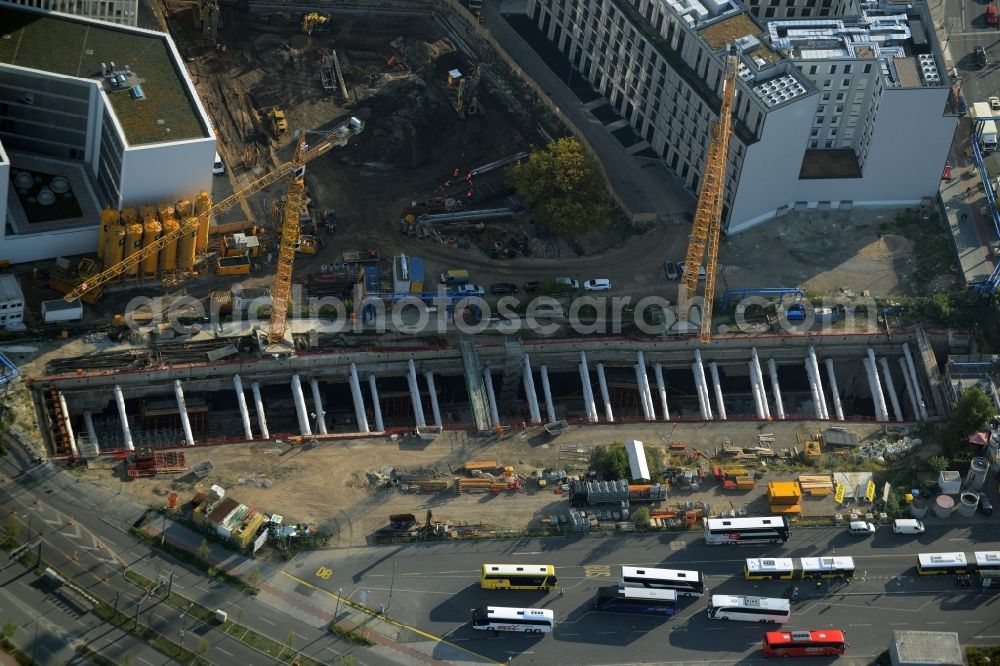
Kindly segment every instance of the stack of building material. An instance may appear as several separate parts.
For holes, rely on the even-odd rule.
[[[177,473],[187,471],[184,451],[169,451],[165,452],[148,449],[141,449],[128,459],[127,468],[128,477],[134,478],[154,476],[159,473]]]
[[[491,478],[482,477],[474,478],[462,478],[460,477],[455,479],[456,494],[471,493],[492,493],[497,494],[507,489],[509,484],[505,481],[498,481]]]
[[[450,485],[450,481],[446,479],[415,478],[406,480],[405,482],[401,480],[398,488],[404,492],[433,493],[443,491],[448,489]]]
[[[785,481],[783,482],[773,481],[768,484],[768,497],[770,508],[772,514],[796,514],[801,513],[801,500],[802,492],[797,481]]]
[[[635,502],[653,502],[662,501],[667,498],[667,486],[663,484],[643,484],[639,485],[628,485],[628,500]]]
[[[815,497],[820,497],[828,495],[833,492],[834,485],[832,475],[828,473],[823,474],[804,474],[799,476],[798,481],[800,487],[803,492]]]
[[[630,488],[628,482],[624,480],[617,481],[588,481],[584,482],[578,481],[574,482],[571,489],[571,502],[576,505],[616,504],[630,500]]]

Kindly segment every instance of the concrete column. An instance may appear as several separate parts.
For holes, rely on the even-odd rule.
[[[873,349],[869,347],[867,351],[868,365],[870,369],[876,392],[875,397],[878,410],[882,416],[881,421],[889,421],[888,411],[880,379]]]
[[[433,372],[429,371],[425,371],[424,373],[427,384],[431,402],[432,414],[434,421],[434,425],[438,427],[442,427],[442,423],[437,394],[434,379]]]
[[[128,451],[134,451],[135,449],[131,434],[127,416],[123,393],[120,385],[115,385],[114,390],[115,398],[122,426],[123,436],[125,446]]]
[[[904,421],[903,415],[889,367],[888,360],[886,357],[880,357],[880,361],[886,386],[897,423]]]
[[[642,375],[643,373],[642,368],[638,363],[633,366],[636,377],[638,388],[641,408],[646,421],[651,421],[655,420],[655,416],[651,413],[649,404],[646,400],[643,385],[644,384]]]
[[[418,428],[426,425],[425,417],[421,399],[414,361],[411,358],[408,363],[408,371],[407,379],[411,397],[412,407],[414,412],[415,424]]]
[[[325,411],[323,405],[318,379],[311,379],[310,382],[316,416],[317,428],[320,434],[324,435],[328,434],[325,422]]]
[[[776,363],[773,358],[768,358],[768,365],[772,391],[774,395],[776,412],[779,419],[784,420],[786,416],[780,391]]]
[[[366,413],[363,396],[357,371],[356,364],[351,363],[349,382],[353,400],[358,431],[364,433],[369,433],[370,429]],[[323,434],[326,434],[324,429]]]
[[[239,374],[234,374],[234,387],[240,412],[246,440],[253,441],[253,436],[248,408],[241,379]]]
[[[529,355],[524,353],[523,358],[523,381],[526,398],[528,402],[530,421],[534,424],[541,423],[541,418]]]
[[[723,396],[720,379],[716,362],[710,362],[709,367],[710,372],[713,382],[714,391],[716,402],[716,407],[720,420],[727,420]]]
[[[751,351],[752,372],[755,378],[761,398],[761,404],[763,412],[763,418],[767,420],[771,419],[770,409],[767,397],[766,389],[764,384],[762,370],[759,361],[759,357],[756,349],[754,346]]]
[[[187,446],[194,446],[194,442],[193,435],[187,410],[181,381],[178,379],[174,381],[175,395],[178,407],[181,423]]]
[[[841,421],[845,420],[837,382],[834,369],[834,363],[832,358],[827,358],[825,361],[827,372],[832,394],[832,399],[837,420]]]
[[[500,425],[500,421],[498,413],[498,409],[492,377],[491,368],[487,367],[483,369],[483,377],[487,395],[493,425]]]
[[[543,391],[543,395],[545,400],[546,412],[549,423],[555,423],[557,419],[555,413],[552,397],[548,374],[546,365],[542,364],[540,367],[540,371]]]
[[[376,381],[376,375],[369,375],[368,380],[373,406],[373,413],[375,421],[375,425],[377,432],[384,432],[385,429],[380,404],[379,396]]]
[[[903,348],[905,358],[912,382],[919,410],[920,420],[925,421],[928,419],[928,413],[926,407],[918,374],[909,348],[908,343],[904,343]]]
[[[83,413],[85,426],[89,438],[97,445],[99,451],[99,441],[98,443],[96,432],[93,421],[92,412],[88,410]]]
[[[760,386],[757,381],[752,361],[748,361],[748,368],[751,391],[755,407],[755,412],[758,419],[763,420],[765,419],[763,406],[763,398],[761,394]]]
[[[814,403],[815,417],[819,420],[823,420],[822,411],[822,406],[820,402],[819,394],[817,384],[817,379],[812,364],[807,356],[804,360],[804,364],[806,371],[812,397]]]
[[[58,398],[63,420],[65,424],[72,454],[75,457],[79,457],[79,453],[74,432],[72,426],[70,415],[65,398],[62,392],[58,391]]]
[[[266,440],[270,438],[260,387],[259,382],[253,382],[251,387],[254,398],[256,414],[257,412],[258,423],[261,433],[261,437]]]
[[[813,368],[813,373],[816,378],[818,396],[820,401],[820,405],[822,409],[823,419],[829,420],[829,412],[826,400],[825,393],[822,383],[822,378],[816,354],[813,346],[810,345],[808,352],[809,354],[809,361]]]
[[[312,431],[309,420],[309,414],[306,405],[299,375],[295,373],[292,377],[291,389],[292,387],[293,400],[295,407],[300,428],[300,432],[301,436],[312,437]]]
[[[603,363],[598,363],[596,367],[597,369],[600,390],[604,407],[606,421],[613,424],[614,420],[612,406],[610,400],[608,388],[606,380],[605,372]]]
[[[899,357],[898,361],[901,368],[906,388],[907,394],[909,398],[913,412],[915,420],[920,421],[920,412],[908,368],[904,357]]]
[[[667,399],[666,385],[664,380],[662,364],[655,364],[655,374],[664,422],[670,420],[669,409]]]
[[[650,420],[656,421],[656,412],[652,398],[645,360],[643,352],[639,351],[637,354],[637,361],[641,371],[640,377],[641,381],[640,389],[642,398],[648,406],[650,416]]]
[[[702,415],[705,420],[712,420],[713,416],[707,388],[707,382],[704,370],[704,366],[700,352],[700,350],[695,349],[695,362],[694,367],[696,386],[700,389],[703,410]]]
[[[584,394],[585,404],[589,422],[596,423],[598,419],[588,363],[585,352],[580,351],[580,365],[581,381]]]

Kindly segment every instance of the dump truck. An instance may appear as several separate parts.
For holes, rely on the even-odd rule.
[[[288,132],[288,123],[284,111],[279,108],[275,107],[268,114],[271,124],[272,131],[276,135],[281,135]]]

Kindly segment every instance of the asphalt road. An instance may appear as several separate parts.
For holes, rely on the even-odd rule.
[[[919,577],[914,570],[917,552],[999,550],[996,521],[981,520],[949,529],[933,528],[919,537],[898,536],[883,526],[873,538],[860,540],[834,528],[798,529],[785,546],[708,547],[696,534],[451,543],[356,549],[309,554],[295,559],[286,570],[316,586],[356,598],[364,591],[369,608],[387,603],[391,616],[494,660],[556,664],[610,664],[641,661],[677,664],[754,663],[762,660],[760,644],[764,627],[755,623],[723,622],[706,618],[707,596],[682,602],[682,610],[672,620],[598,613],[589,607],[597,586],[614,584],[621,564],[697,569],[706,574],[712,592],[777,596],[789,596],[794,583],[787,581],[745,581],[742,576],[743,558],[768,555],[797,557],[835,554],[855,556],[858,574],[853,582],[798,583],[801,595],[787,627],[794,629],[838,628],[847,632],[851,648],[840,664],[866,664],[889,645],[892,630],[957,631],[963,644],[1000,644],[1000,590],[981,591],[956,587],[952,576]],[[553,633],[541,638],[484,635],[469,628],[469,610],[483,604],[553,608],[558,622]],[[555,563],[564,594],[480,590],[478,570],[485,561]],[[310,574],[322,566],[334,572],[325,580]]]
[[[1000,93],[1000,76],[997,71],[1000,66],[1000,31],[997,26],[990,26],[985,24],[985,12],[989,3],[976,0],[960,0],[956,2],[944,2],[944,35],[939,35],[955,66],[958,70],[964,95],[970,105],[976,101],[986,101],[988,97]],[[986,48],[990,61],[986,68],[982,68],[977,64],[974,53],[975,47],[980,45]]]

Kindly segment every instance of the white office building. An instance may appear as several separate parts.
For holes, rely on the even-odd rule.
[[[696,194],[700,186],[711,124],[718,119],[724,55],[732,43],[740,47],[740,67],[725,192],[724,229],[732,234],[794,209],[916,205],[935,195],[958,119],[948,112],[949,85],[926,5],[862,3],[845,0],[751,0],[747,8],[731,0],[527,0],[527,12],[535,24],[678,177]]]
[[[108,206],[119,208],[191,199],[200,191],[211,190],[215,143],[212,128],[171,38],[162,33],[18,6],[0,0],[0,204],[0,259],[16,263],[95,252],[100,208]]]

